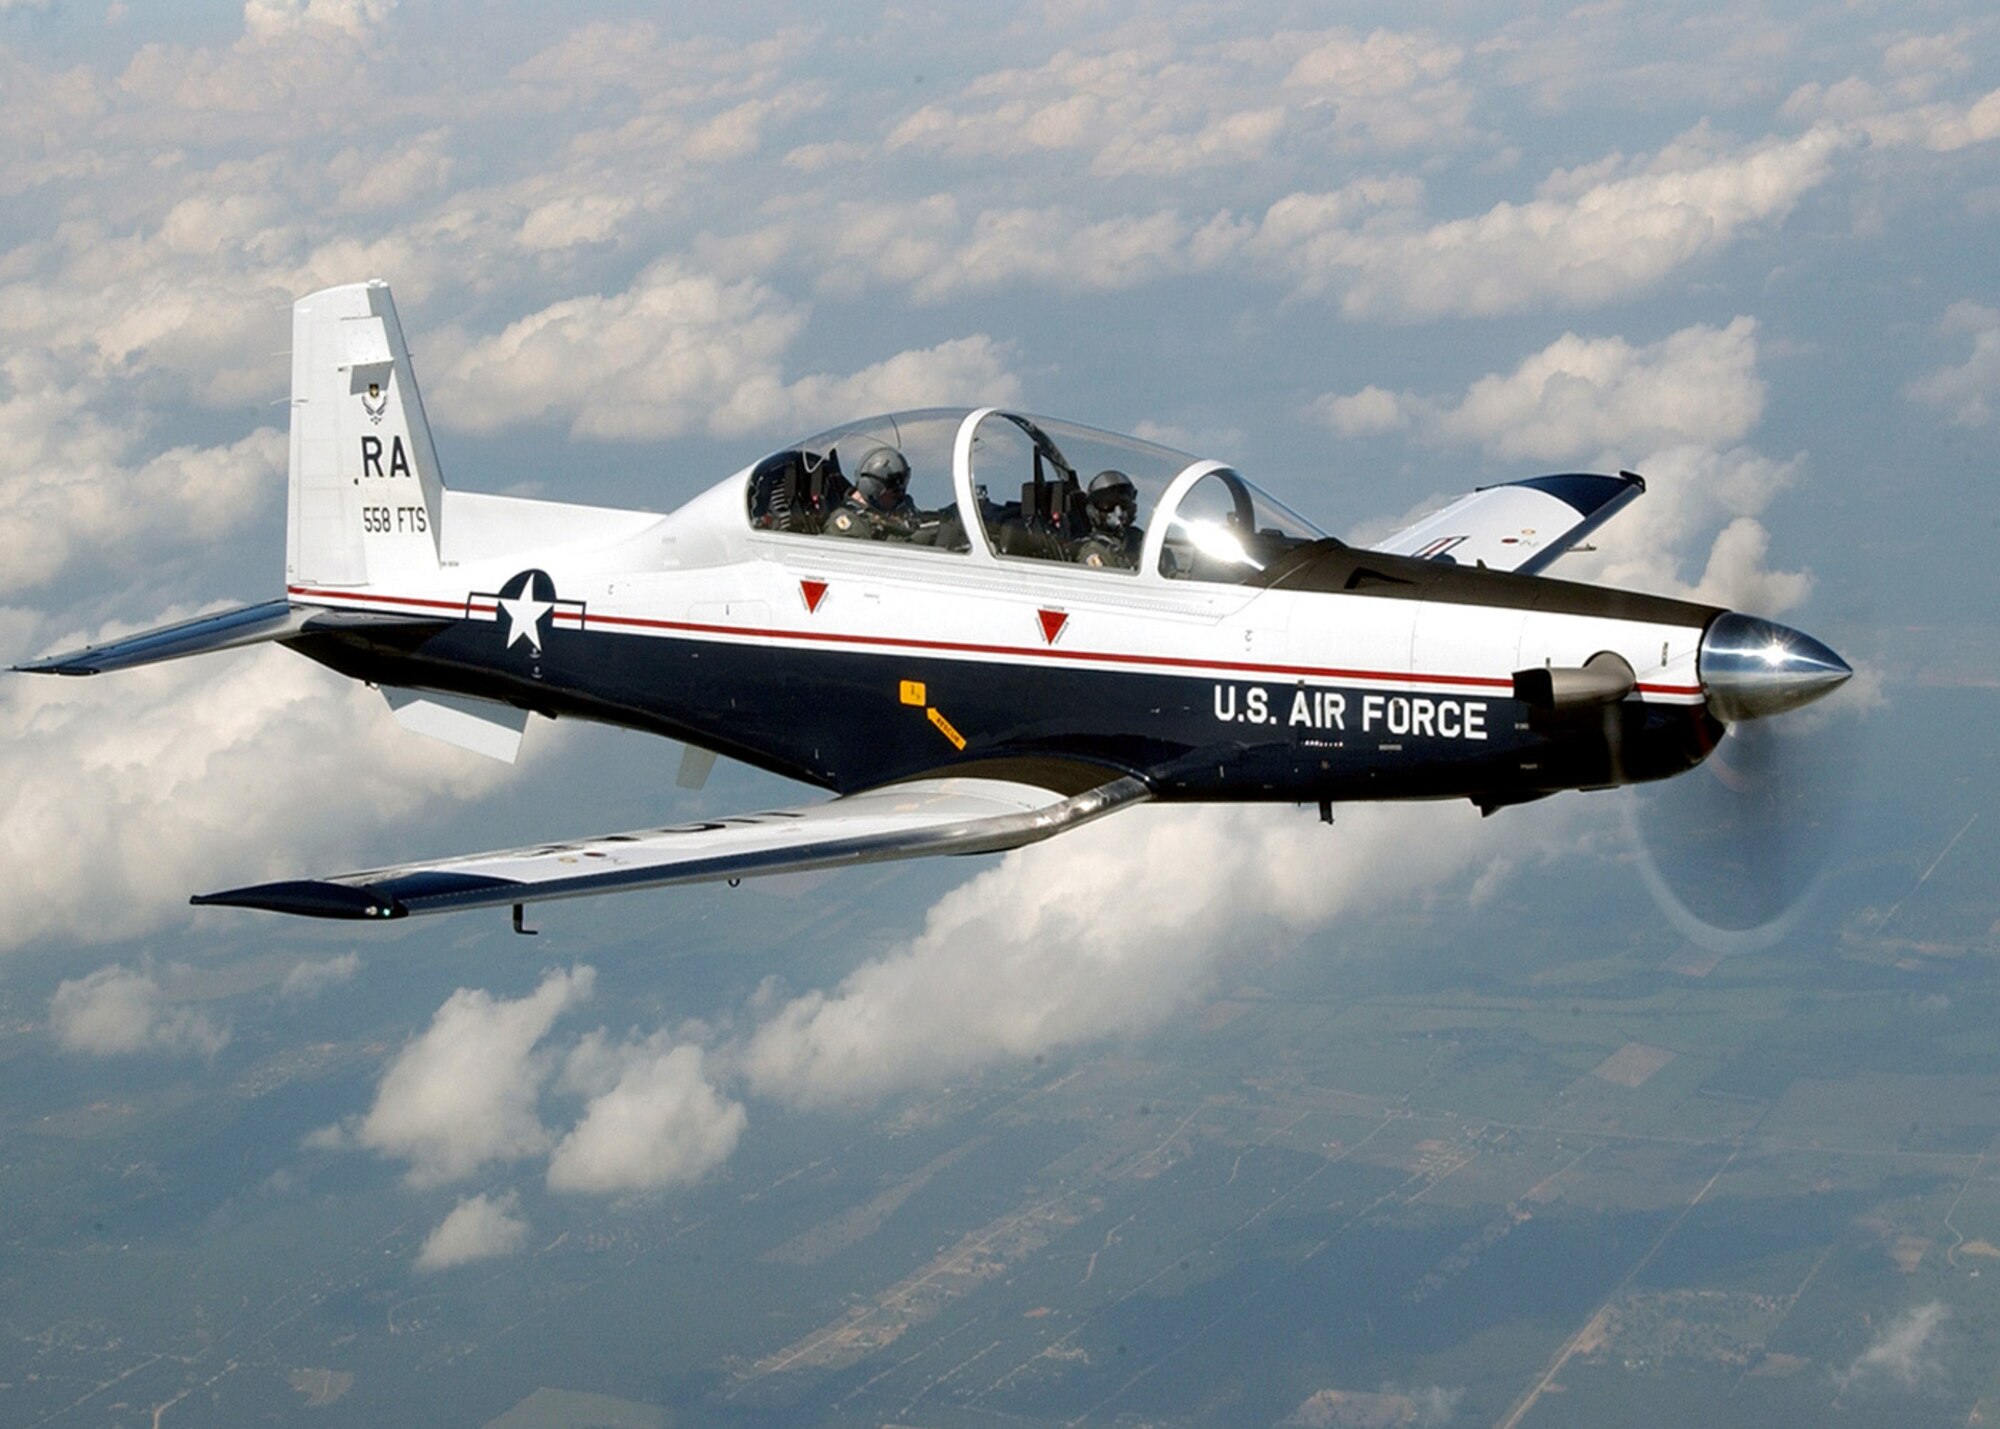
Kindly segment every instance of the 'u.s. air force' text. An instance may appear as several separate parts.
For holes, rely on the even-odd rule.
[[[1366,693],[1351,697],[1342,691],[1299,687],[1274,693],[1264,686],[1217,683],[1213,692],[1215,718],[1220,722],[1340,731],[1483,741],[1487,738],[1485,701]]]

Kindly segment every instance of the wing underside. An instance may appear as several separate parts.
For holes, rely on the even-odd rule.
[[[1478,489],[1391,536],[1373,548],[1385,552],[1530,574],[1539,573],[1645,491],[1644,479],[1627,471],[1616,476],[1577,473],[1546,476]]]
[[[1149,796],[1145,783],[1125,776],[1073,795],[1027,783],[984,777],[939,777],[896,784],[808,806],[313,879],[265,884],[194,897],[192,903],[249,907],[317,917],[366,919],[509,905],[615,891],[856,865],[933,855],[994,852],[1030,844]]]

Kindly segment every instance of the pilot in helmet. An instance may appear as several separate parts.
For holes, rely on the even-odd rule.
[[[1080,565],[1136,570],[1145,533],[1136,525],[1138,492],[1130,477],[1121,471],[1109,468],[1097,474],[1089,484],[1085,504],[1091,531],[1077,543],[1075,558]]]
[[[865,539],[909,539],[914,531],[916,510],[906,491],[911,471],[904,456],[891,446],[877,446],[863,460],[857,470],[851,491],[825,524],[826,534]]]

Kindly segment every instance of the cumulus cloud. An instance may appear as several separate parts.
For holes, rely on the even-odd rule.
[[[228,1029],[216,1025],[204,1011],[173,1003],[149,968],[132,969],[113,964],[79,979],[62,981],[52,999],[50,1011],[51,1025],[58,1042],[65,1050],[96,1055],[115,1055],[145,1053],[215,1055],[228,1041]]]
[[[1937,1352],[1940,1332],[1950,1315],[1949,1307],[1939,1300],[1911,1308],[1885,1323],[1866,1349],[1837,1377],[1843,1391],[1858,1387],[1893,1387],[1912,1392],[1939,1388],[1945,1371]]]
[[[280,986],[280,995],[288,999],[303,1000],[315,997],[327,989],[351,981],[360,970],[359,954],[351,951],[345,954],[325,959],[300,961],[287,973]]]
[[[1588,5],[1547,12],[1524,11],[1484,35],[1474,48],[1499,89],[1521,91],[1535,112],[1569,116],[1585,106],[1628,114],[1691,106],[1710,112],[1773,99],[1810,21],[1750,7],[1712,8],[1698,13]]]
[[[1770,533],[1759,521],[1741,516],[1724,527],[1715,537],[1701,574],[1689,594],[1694,600],[1723,607],[1779,615],[1804,603],[1813,586],[1809,572],[1776,570],[1769,565]]]
[[[1655,590],[1776,616],[1802,603],[1812,588],[1808,574],[1769,566],[1770,536],[1758,519],[1776,495],[1799,480],[1801,460],[1773,461],[1743,443],[1761,421],[1767,388],[1759,373],[1756,321],[1740,316],[1723,328],[1694,325],[1651,344],[1568,333],[1505,372],[1480,376],[1460,396],[1387,392],[1372,387],[1348,396],[1328,393],[1313,404],[1313,416],[1345,437],[1407,427],[1428,444],[1473,446],[1495,459],[1639,470],[1648,478],[1648,493],[1593,539],[1598,551],[1565,557],[1561,573],[1628,588]],[[1432,507],[1459,493],[1441,493]]]
[[[1910,382],[1905,390],[1906,397],[1944,413],[1956,426],[1984,427],[1993,420],[1996,407],[2000,407],[2000,310],[1963,300],[1949,308],[1938,329],[1945,337],[1970,336],[1973,349],[1964,363],[1942,366]]]
[[[547,1184],[558,1192],[637,1195],[698,1181],[730,1158],[748,1122],[744,1105],[719,1091],[702,1047],[662,1031],[616,1039],[602,1028],[566,1043],[555,1031],[559,1020],[589,999],[595,982],[591,967],[548,972],[532,993],[510,999],[482,989],[460,988],[444,1001],[427,1026],[390,1059],[368,1111],[308,1135],[307,1146],[328,1151],[365,1150],[408,1162],[407,1182],[418,1189],[463,1179],[489,1167],[548,1155]],[[480,1197],[464,1202],[433,1238],[443,1255],[465,1260],[467,1244],[506,1243],[504,1207]],[[568,1131],[557,1136],[545,1122],[542,1104],[552,1085],[559,1097],[579,1100],[582,1108]]]
[[[246,0],[244,15],[246,33],[261,39],[275,38],[300,29],[323,29],[335,31],[352,39],[365,38],[382,23],[395,7],[395,0]]]
[[[1353,150],[1399,151],[1420,147],[1451,147],[1472,137],[1473,92],[1460,78],[1466,50],[1461,46],[1424,30],[1399,32],[1378,28],[1364,36],[1338,28],[1315,35],[1274,37],[1273,44],[1300,55],[1285,76],[1282,88],[1310,108],[1331,111],[1333,135],[1341,147]]]
[[[1285,108],[1269,103],[1269,93],[1235,89],[1220,73],[1162,43],[1090,53],[1065,49],[1036,69],[1003,70],[980,77],[952,102],[926,105],[897,124],[885,142],[890,152],[910,148],[969,158],[1074,151],[1091,153],[1091,171],[1101,177],[1132,175],[1168,177],[1219,165],[1254,161],[1263,156],[1286,123]]]
[[[906,351],[842,377],[814,373],[787,384],[771,374],[742,384],[725,407],[714,413],[710,426],[719,433],[757,430],[805,430],[866,413],[942,405],[1014,405],[1020,400],[1021,383],[1011,370],[1013,347],[980,334],[946,341],[927,349]]]
[[[84,558],[112,556],[130,565],[136,547],[168,541],[207,544],[231,535],[277,498],[283,487],[287,445],[283,433],[267,426],[225,446],[206,448],[183,445],[151,453],[138,426],[108,422],[90,409],[88,392],[80,385],[65,386],[47,359],[16,353],[0,359],[0,545],[10,556],[0,568],[0,596],[39,585]]]
[[[461,1264],[517,1253],[525,1245],[528,1232],[527,1222],[515,1214],[518,1206],[518,1193],[510,1192],[496,1198],[484,1194],[462,1199],[425,1240],[414,1263],[419,1271],[433,1272]]]
[[[0,674],[0,856],[13,873],[0,886],[0,951],[48,938],[129,936],[190,918],[188,894],[234,883],[297,876],[325,859],[351,859],[356,833],[386,819],[415,818],[498,787],[507,767],[406,733],[389,718],[379,696],[287,651],[268,646],[85,679]],[[161,624],[192,613],[169,609]]]
[[[937,300],[959,293],[1029,280],[1060,289],[1112,291],[1190,267],[1185,254],[1193,229],[1173,211],[1119,216],[1093,223],[1078,224],[1058,209],[1000,209],[983,211],[955,247],[916,283],[912,295],[924,302]]]
[[[507,79],[534,91],[538,106],[551,112],[584,111],[610,91],[636,98],[649,114],[699,102],[771,95],[824,40],[823,32],[811,25],[793,25],[740,42],[715,36],[663,39],[654,23],[635,21],[588,21],[513,68]]]
[[[1592,538],[1597,551],[1566,556],[1556,574],[1628,588],[1655,591],[1776,616],[1803,602],[1812,587],[1809,573],[1766,568],[1770,539],[1759,518],[1780,493],[1799,484],[1804,472],[1803,456],[1777,461],[1745,446],[1720,451],[1684,444],[1639,456],[1636,464],[1649,480],[1647,494]]]
[[[1747,435],[1760,419],[1767,388],[1757,375],[1756,322],[1741,316],[1724,328],[1688,327],[1655,344],[1637,347],[1618,337],[1587,339],[1568,333],[1508,373],[1487,375],[1474,382],[1454,407],[1438,413],[1430,431],[1439,439],[1474,444],[1504,459],[1561,460],[1611,446],[1643,451],[1674,444],[1733,445]]]
[[[1339,27],[1206,43],[1154,34],[1134,39],[1130,32],[1061,49],[1040,65],[999,70],[979,76],[948,100],[925,104],[889,131],[885,147],[977,160],[1066,152],[1088,156],[1090,172],[1099,177],[1185,178],[1207,170],[1264,160],[1288,136],[1356,153],[1454,147],[1468,138],[1472,94],[1460,78],[1464,49],[1423,30],[1356,32]]]
[[[1294,195],[1267,210],[1249,250],[1306,296],[1333,296],[1351,317],[1397,319],[1510,313],[1542,306],[1587,307],[1632,297],[1651,289],[1674,270],[1720,251],[1753,226],[1777,222],[1833,172],[1833,159],[1847,141],[1835,126],[1822,124],[1793,139],[1772,138],[1733,149],[1699,127],[1645,160],[1614,160],[1579,189],[1559,175],[1555,188],[1526,202],[1502,201],[1478,216],[1425,224],[1409,208],[1372,223],[1355,224],[1345,205],[1325,202],[1327,195]]]
[[[1610,448],[1629,453],[1679,446],[1719,448],[1739,443],[1760,421],[1767,389],[1758,372],[1757,322],[1741,316],[1722,328],[1696,324],[1651,344],[1635,344],[1620,336],[1587,337],[1568,332],[1511,369],[1476,378],[1458,398],[1416,392],[1390,393],[1372,385],[1352,395],[1326,394],[1313,403],[1312,415],[1343,435],[1366,435],[1385,430],[1413,429],[1419,440],[1440,445],[1472,445],[1501,460],[1567,461]]]
[[[1386,1382],[1378,1393],[1372,1395],[1323,1389],[1310,1397],[1278,1424],[1278,1429],[1336,1429],[1353,1423],[1409,1426],[1413,1429],[1439,1429],[1453,1420],[1466,1393],[1462,1387],[1429,1386],[1405,1390]]]
[[[566,299],[513,322],[497,335],[467,344],[447,362],[437,389],[440,407],[451,410],[455,424],[485,432],[523,421],[570,415],[572,436],[623,439],[664,436],[703,428],[714,410],[727,404],[740,383],[770,371],[804,326],[805,314],[767,286],[750,282],[726,283],[666,258],[650,266],[623,294]]]
[[[909,200],[837,201],[824,211],[796,209],[771,215],[753,232],[701,238],[696,251],[717,271],[748,276],[789,258],[813,269],[820,292],[850,300],[877,286],[901,289],[919,305],[942,302],[1013,285],[1040,286],[1063,292],[1115,292],[1169,276],[1214,268],[1240,247],[1248,228],[1224,214],[1201,220],[1171,208],[1095,217],[1067,206],[994,206],[971,211],[948,193]]]
[[[28,230],[0,259],[0,316],[13,352],[41,362],[24,387],[83,398],[93,414],[117,408],[113,431],[129,436],[131,409],[145,403],[238,406],[282,392],[285,316],[290,297],[327,284],[376,275],[394,280],[408,315],[443,287],[459,313],[529,284],[543,302],[551,281],[569,284],[592,251],[627,241],[682,203],[692,173],[754,159],[768,129],[815,106],[817,82],[786,80],[810,32],[742,44],[711,40],[663,45],[649,27],[583,27],[542,62],[459,81],[398,50],[390,6],[380,0],[252,0],[241,36],[218,46],[144,45],[121,74],[83,65],[56,72],[0,54],[0,185]],[[478,118],[517,120],[524,114],[562,116],[553,146],[489,152]],[[602,129],[603,108],[576,102],[575,84],[590,89],[588,56],[600,60],[602,85],[639,104]],[[574,76],[557,74],[563,58],[577,61]],[[49,461],[43,475],[74,463]]]
[[[697,1180],[730,1157],[748,1121],[744,1106],[719,1094],[704,1072],[704,1053],[697,1045],[675,1045],[664,1032],[640,1041],[614,1045],[601,1030],[585,1038],[567,1057],[561,1085],[590,1097],[581,1119],[552,1151],[547,1174],[549,1187],[559,1191],[610,1193],[651,1191]]]
[[[310,1143],[322,1149],[360,1147],[410,1162],[407,1178],[411,1186],[426,1187],[464,1178],[493,1163],[516,1161],[542,1153],[551,1142],[537,1110],[542,1089],[554,1069],[554,1056],[539,1045],[561,1015],[589,997],[594,981],[593,968],[549,972],[531,994],[511,1001],[477,989],[458,989],[439,1009],[428,1028],[406,1045],[386,1070],[368,1113],[315,1135]]]
[[[493,430],[527,420],[567,416],[573,436],[606,439],[648,439],[700,430],[720,435],[819,422],[839,414],[942,402],[1011,401],[1019,383],[1006,369],[1007,349],[982,335],[952,340],[926,350],[905,352],[845,376],[813,375],[788,382],[783,375],[783,356],[805,324],[805,311],[760,282],[727,282],[665,258],[649,267],[624,294],[564,300],[518,321],[494,337],[461,343],[444,370],[440,405],[473,430]]]
[[[1412,419],[1410,404],[1396,394],[1371,384],[1352,394],[1326,394],[1315,400],[1310,409],[1312,418],[1344,438],[1372,436],[1405,429]]]
[[[1971,96],[1948,96],[1944,91],[1975,71],[1976,31],[1968,25],[1942,33],[1905,33],[1884,42],[1871,74],[1857,72],[1835,81],[1809,81],[1795,89],[1785,101],[1782,112],[1795,120],[1834,122],[1867,139],[1874,148],[1890,151],[1917,148],[1944,155],[2000,137],[2000,88]]]
[[[1339,917],[1449,890],[1457,879],[1504,862],[1520,831],[1502,845],[1469,807],[1366,807],[1348,810],[1332,832],[1288,809],[1143,807],[1017,853],[940,899],[913,941],[856,969],[835,988],[798,995],[776,1008],[742,1048],[742,1063],[753,1091],[808,1107],[876,1096],[964,1073],[992,1062],[1147,1029],[1178,1010],[1234,959],[1253,959]]]
[[[383,92],[384,22],[393,9],[393,0],[246,0],[243,33],[227,46],[201,47],[164,43],[145,44],[131,59],[109,93],[114,112],[140,136],[144,115],[157,115],[156,141],[199,142],[256,135],[254,115],[263,119],[265,140],[309,134],[309,125],[336,132],[352,128],[356,116],[339,108],[343,92],[351,103],[378,101],[386,111],[397,107]]]

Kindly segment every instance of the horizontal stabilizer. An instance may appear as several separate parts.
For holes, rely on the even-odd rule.
[[[511,765],[516,760],[528,716],[527,709],[487,700],[435,692],[410,690],[386,685],[380,687],[397,723],[406,729]]]
[[[1616,476],[1577,473],[1552,475],[1478,489],[1374,546],[1382,552],[1537,575],[1646,490],[1643,477],[1624,471]]]
[[[1144,782],[1128,776],[1068,797],[1036,785],[992,778],[938,777],[896,784],[807,806],[622,834],[412,864],[319,880],[284,881],[194,897],[193,904],[237,906],[326,918],[398,918],[420,913],[502,906],[621,890],[867,864],[932,855],[994,852],[1030,844],[1150,796]]]
[[[255,605],[200,617],[95,646],[91,646],[11,667],[18,672],[69,675],[92,675],[325,630],[441,623],[433,618],[295,606],[282,598]]]

